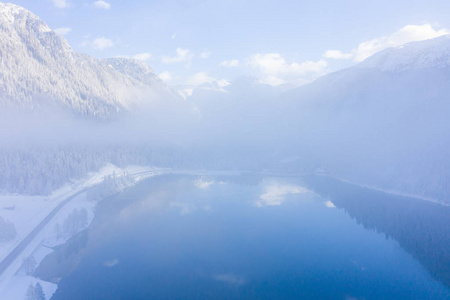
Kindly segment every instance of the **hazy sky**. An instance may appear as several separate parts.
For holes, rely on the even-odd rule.
[[[241,75],[251,75],[268,84],[276,85],[285,83],[299,85],[332,71],[352,65],[377,51],[390,46],[395,46],[409,41],[427,39],[450,32],[450,1],[380,0],[375,1],[349,0],[334,1],[268,0],[149,0],[124,1],[114,0],[18,0],[12,2],[29,9],[66,37],[72,47],[77,51],[87,53],[96,57],[128,56],[145,60],[160,76],[171,84],[199,84],[213,80],[232,80]]]

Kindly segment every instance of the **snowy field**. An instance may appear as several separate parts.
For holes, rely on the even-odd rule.
[[[89,198],[85,191],[72,199],[52,218],[26,248],[0,276],[0,294],[2,300],[17,300],[18,295],[24,294],[21,299],[25,299],[28,287],[39,282],[43,289],[46,299],[50,299],[58,285],[38,280],[31,276],[32,272],[43,259],[52,251],[51,247],[64,243],[73,235],[89,226],[94,216],[94,210],[97,202]],[[68,198],[86,189],[92,188],[100,183],[108,176],[120,177],[126,175],[130,175],[135,183],[145,178],[167,172],[169,170],[150,167],[132,166],[122,169],[110,164],[98,172],[90,174],[84,178],[73,182],[55,191],[50,196],[31,196],[4,194],[0,196],[0,215],[4,220],[13,223],[17,233],[14,239],[0,244],[0,263],[14,249],[62,202]]]

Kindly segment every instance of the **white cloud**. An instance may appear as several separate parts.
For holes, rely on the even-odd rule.
[[[201,58],[206,59],[210,57],[211,53],[209,51],[205,51],[201,53],[200,56]]]
[[[250,65],[260,72],[260,82],[274,86],[284,84],[301,85],[311,81],[327,73],[327,62],[323,59],[316,62],[312,61],[308,61],[301,63],[294,62],[289,63],[278,53],[271,53],[267,54],[255,54],[250,59]]]
[[[185,100],[193,95],[194,89],[195,88],[185,88],[187,89],[182,89],[178,90],[178,92],[182,98],[186,99]]]
[[[111,4],[107,2],[102,0],[98,0],[93,3],[93,6],[97,8],[109,10],[111,8]]]
[[[199,72],[191,76],[187,77],[184,83],[186,85],[194,86],[198,86],[211,82],[216,81],[216,79],[208,74],[207,72]]]
[[[103,50],[107,48],[113,47],[114,45],[113,41],[111,40],[103,37],[95,39],[92,43],[92,47],[98,50]]]
[[[140,53],[135,55],[134,54],[133,58],[139,60],[145,61],[151,59],[152,57],[153,56],[149,53]]]
[[[219,79],[221,80],[216,80],[217,85],[221,88],[223,88],[230,85],[231,84],[228,80],[224,79]]]
[[[169,71],[165,71],[163,72],[158,75],[163,81],[167,82],[171,81],[173,77],[172,78],[172,74]]]
[[[183,62],[189,65],[191,61],[194,56],[188,49],[178,48],[176,50],[176,55],[172,57],[167,56],[163,56],[162,58],[162,62],[166,64],[181,63]]]
[[[391,47],[397,47],[410,42],[419,41],[435,38],[444,35],[450,34],[450,30],[444,28],[440,29],[436,29],[431,25],[427,23],[422,25],[407,25],[395,32],[387,36],[378,37],[361,43],[349,53],[345,53],[339,50],[328,50],[323,55],[324,58],[337,59],[348,59],[353,58],[353,61],[360,62],[378,52]]]
[[[373,39],[359,44],[357,48],[352,51],[355,61],[359,62],[376,53],[387,48],[399,46],[409,42],[425,40],[435,38],[439,36],[445,35],[450,33],[449,30],[444,28],[439,30],[435,29],[429,24],[424,24],[422,25],[408,25],[390,35]]]
[[[58,28],[54,29],[55,32],[61,35],[65,35],[72,31],[72,28],[68,27],[60,27],[62,28]]]
[[[218,65],[225,67],[235,67],[239,66],[239,60],[235,59],[231,59],[233,60],[225,61],[222,62]]]
[[[353,57],[353,54],[351,53],[344,53],[338,50],[327,50],[323,55],[324,58],[339,59],[349,59]]]
[[[194,74],[184,76],[176,73],[175,74],[168,71],[164,71],[158,75],[161,79],[171,85],[178,86],[178,92],[182,94],[185,99],[191,96],[194,91],[198,88],[204,90],[212,90],[216,91],[225,92],[224,88],[230,84],[230,82],[224,79],[218,79],[210,75],[207,71],[198,72]],[[206,186],[211,183],[210,181],[199,180],[197,181],[198,187],[202,187]],[[222,182],[211,182],[213,183],[220,183]]]
[[[65,8],[69,6],[69,0],[52,0],[53,4],[58,8]]]

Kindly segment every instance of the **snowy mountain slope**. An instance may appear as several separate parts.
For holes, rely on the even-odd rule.
[[[32,108],[39,107],[44,99],[51,99],[79,114],[101,118],[108,118],[128,108],[132,103],[145,95],[146,91],[154,89],[167,90],[165,84],[155,76],[149,67],[144,77],[136,78],[131,75],[133,68],[126,72],[116,70],[116,65],[112,67],[111,62],[96,59],[86,55],[74,52],[63,37],[52,31],[45,23],[32,13],[21,7],[11,4],[0,3],[0,102],[4,105],[18,105],[24,108]],[[135,66],[136,62],[131,60],[121,59],[122,70],[128,65]]]
[[[284,94],[284,106],[296,109],[285,110],[292,125],[297,129],[299,142],[315,160],[318,167],[330,174],[356,182],[385,189],[394,190],[450,202],[450,187],[447,182],[450,177],[450,159],[446,150],[450,145],[450,51],[450,36],[444,36],[435,39],[410,43],[400,47],[387,49],[374,55],[354,67],[325,76],[310,84]]]
[[[376,54],[368,58],[357,66],[359,68],[374,68],[386,71],[402,71],[415,69],[434,68],[447,68],[450,64],[450,35],[445,35],[437,38],[419,42],[413,42],[397,47],[387,49]]]
[[[104,59],[104,62],[110,66],[117,71],[134,79],[142,83],[152,87],[164,86],[164,83],[153,71],[145,62],[135,59],[118,57],[116,58],[112,58]]]

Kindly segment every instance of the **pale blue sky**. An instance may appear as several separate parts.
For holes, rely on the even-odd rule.
[[[331,71],[349,66],[378,50],[412,40],[419,40],[447,33],[446,28],[450,28],[450,1],[392,1],[361,1],[349,0],[333,1],[239,0],[155,0],[151,1],[85,0],[18,0],[13,2],[30,10],[47,22],[51,28],[71,28],[64,35],[74,49],[100,58],[116,56],[134,56],[138,54],[159,74],[173,84],[182,83],[200,84],[204,81],[215,79],[232,80],[239,75],[252,75],[271,85],[287,83],[298,85]],[[324,56],[326,50],[338,50],[342,52],[331,52]]]

